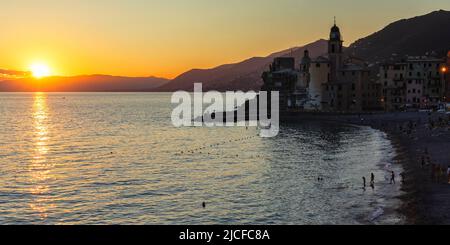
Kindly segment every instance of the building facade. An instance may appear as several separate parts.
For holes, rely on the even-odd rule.
[[[422,56],[420,57],[408,57],[398,62],[387,63],[380,66],[379,79],[382,85],[383,107],[388,111],[395,111],[409,109],[430,109],[437,108],[445,101],[446,91],[446,72],[447,67],[446,60],[432,57]]]
[[[343,40],[339,27],[335,24],[331,29],[328,44],[328,53],[313,59],[309,56],[309,52],[305,51],[303,58],[297,67],[294,63],[294,58],[276,58],[271,66],[270,70],[263,74],[264,85],[262,90],[271,91],[280,91],[280,110],[313,110],[339,112],[357,112],[371,110],[379,110],[382,108],[381,99],[381,85],[375,80],[371,80],[371,73],[367,65],[363,60],[352,57],[345,57],[343,50]],[[285,66],[278,65],[282,61],[290,64]]]
[[[300,70],[296,69],[295,59],[291,57],[278,57],[280,58],[275,58],[268,71],[264,72],[262,76],[264,83],[262,90],[265,91],[278,91],[280,96],[279,100],[280,106],[280,111],[283,111],[297,109],[303,109],[303,105],[307,97],[306,89],[307,85],[302,83],[303,79],[300,79],[306,74],[302,74]]]
[[[445,99],[447,103],[450,103],[450,51],[449,51],[446,58],[446,65],[443,69],[442,72],[444,73],[444,77],[446,82],[446,92]]]

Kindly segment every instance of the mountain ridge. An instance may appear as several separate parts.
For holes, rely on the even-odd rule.
[[[261,57],[252,57],[239,62],[221,65],[207,69],[193,68],[172,79],[168,79],[156,77],[134,77],[103,75],[85,75],[70,77],[51,77],[38,80],[30,78],[18,78],[14,76],[29,75],[29,72],[15,71],[0,69],[0,92],[35,91],[40,90],[44,92],[49,91],[104,92],[116,91],[169,92],[179,90],[192,91],[194,83],[202,82],[204,90],[226,91],[231,90],[259,90],[262,84],[261,74],[267,69],[275,57],[293,56],[298,64],[304,50],[308,49],[312,58],[326,53],[328,47],[327,40],[320,39],[307,45],[290,48]],[[356,41],[344,50],[345,55],[359,57],[371,63],[378,63],[396,60],[407,55],[418,56],[428,54],[443,58],[450,49],[450,26],[450,11],[444,10],[438,10],[424,15],[403,19],[390,23],[380,30]],[[38,87],[26,86],[30,84],[36,85]],[[47,83],[47,87],[43,86]]]
[[[169,79],[154,77],[155,76],[143,77],[137,77],[115,76],[109,75],[96,74],[92,75],[64,76],[54,76],[38,79],[29,77],[13,79],[7,79],[0,82],[0,91],[3,92],[121,92],[150,91],[170,81]]]
[[[450,18],[450,11],[443,10],[439,10],[423,15],[399,20],[391,23],[382,29],[370,35],[360,39],[351,44],[346,51],[347,54],[359,57],[371,62],[382,62],[397,59],[407,55],[414,56],[421,56],[427,54],[439,57],[444,57],[450,48]]]
[[[304,46],[287,49],[270,54],[265,57],[252,57],[236,63],[221,65],[213,68],[205,69],[193,69],[181,74],[168,83],[157,89],[157,91],[168,91],[183,90],[192,91],[194,83],[203,82],[203,89],[208,90],[216,90],[220,91],[231,90],[259,90],[262,84],[261,74],[268,67],[275,57],[282,56],[292,56],[298,61],[303,55],[303,50],[308,49],[313,58],[326,52],[327,44],[325,39],[320,39]]]

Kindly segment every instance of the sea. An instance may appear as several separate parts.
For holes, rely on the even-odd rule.
[[[395,185],[389,183],[390,171],[400,174],[403,170],[394,160],[396,151],[385,133],[368,127],[320,121],[301,121],[281,124],[279,136],[271,138],[260,137],[259,129],[254,127],[173,127],[171,120],[172,106],[170,93],[0,93],[0,224],[31,224],[98,225],[102,224],[199,225],[217,224],[221,225],[296,224],[401,224],[406,221],[400,211],[402,193],[399,176]],[[375,175],[374,189],[369,186],[371,172]],[[367,178],[367,188],[363,187],[362,177]]]

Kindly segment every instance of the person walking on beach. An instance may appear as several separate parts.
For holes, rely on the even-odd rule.
[[[395,180],[395,174],[393,170],[391,173],[391,177],[390,184],[395,184],[396,183]]]
[[[439,165],[438,168],[438,178],[437,180],[439,183],[443,181],[442,180],[443,178],[445,182],[445,170],[443,166],[441,165]]]
[[[447,171],[448,182],[450,185],[450,166],[449,164]]]
[[[435,163],[432,163],[431,166],[431,181],[433,181],[434,182],[437,178],[437,167]]]

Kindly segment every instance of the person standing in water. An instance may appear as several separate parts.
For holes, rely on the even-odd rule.
[[[362,177],[363,181],[363,189],[367,188],[366,187],[366,178],[364,177]]]
[[[375,183],[375,177],[373,173],[371,173],[371,177],[370,186],[374,191],[375,187],[375,185],[374,187]]]
[[[393,170],[391,173],[391,177],[390,184],[395,184],[395,174]]]

